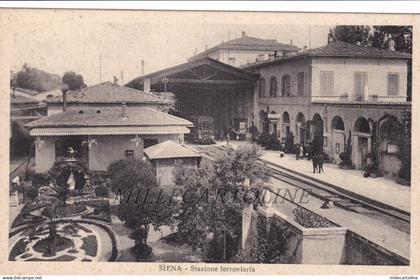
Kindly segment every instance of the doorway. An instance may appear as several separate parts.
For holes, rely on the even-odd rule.
[[[368,157],[368,138],[364,137],[358,137],[358,149],[359,155],[361,162],[361,169],[365,169],[367,165]]]

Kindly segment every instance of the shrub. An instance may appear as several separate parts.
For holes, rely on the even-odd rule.
[[[107,197],[108,195],[108,189],[106,188],[107,187],[102,185],[95,188],[95,195],[101,197]]]
[[[47,174],[37,173],[38,174],[34,174],[31,176],[32,184],[35,188],[36,187],[48,186],[50,183],[50,178]]]
[[[157,187],[157,181],[151,164],[145,162],[137,159],[125,159],[121,160],[117,160],[110,164],[107,170],[110,178],[113,191],[121,190],[123,192],[130,190],[138,187],[149,188]]]
[[[38,196],[38,189],[36,188],[31,188],[27,190],[26,193],[27,197],[32,201]]]

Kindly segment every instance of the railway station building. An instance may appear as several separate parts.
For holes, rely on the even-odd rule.
[[[175,96],[175,111],[177,115],[192,121],[198,117],[206,116],[214,119],[214,129],[217,131],[229,128],[233,128],[238,130],[242,128],[245,134],[247,128],[251,126],[254,119],[254,89],[258,78],[258,74],[237,68],[208,57],[202,57],[189,62],[165,69],[139,77],[129,82],[126,86],[145,91],[171,91]]]
[[[40,173],[48,171],[58,159],[83,161],[91,171],[105,171],[111,162],[119,159],[130,158],[144,158],[143,150],[153,145],[170,140],[181,144],[184,140],[184,134],[188,134],[193,124],[187,120],[168,114],[172,101],[158,95],[122,86],[109,82],[105,82],[76,91],[64,91],[61,96],[50,98],[47,102],[48,115],[26,124],[30,136],[35,138],[35,172]]]
[[[98,111],[106,109],[120,108],[122,103],[125,103],[127,112],[134,112],[140,108],[150,108],[159,111],[168,112],[172,105],[173,101],[166,97],[169,93],[157,92],[153,94],[149,92],[142,91],[120,85],[115,82],[114,83],[107,81],[78,90],[70,91],[72,90],[66,91],[65,96],[62,94],[50,97],[46,100],[48,116],[68,110],[75,110],[82,112],[85,110],[94,110]],[[62,101],[65,97],[65,102]]]
[[[306,50],[292,56],[255,63],[242,68],[260,75],[254,93],[254,113],[259,132],[273,134],[280,138],[292,135],[295,143],[307,144],[311,142],[327,154],[333,162],[340,162],[339,156],[349,143],[352,147],[351,156],[355,169],[364,169],[369,162],[369,154],[372,150],[372,135],[377,134],[380,158],[380,167],[384,174],[395,177],[401,165],[397,154],[403,142],[404,133],[402,125],[403,113],[411,109],[411,102],[407,102],[407,63],[411,58],[411,54],[356,45],[343,42],[332,42],[327,45],[316,49]]]
[[[53,165],[55,161],[62,159],[81,160],[91,171],[105,171],[112,161],[127,158],[144,158],[143,150],[148,147],[169,140],[179,143],[183,142],[184,134],[188,133],[192,123],[186,120],[149,108],[140,108],[135,112],[128,112],[123,104],[119,109],[113,108],[100,111],[94,110],[86,110],[82,112],[75,110],[69,110],[36,120],[26,125],[31,136],[35,137],[35,172],[40,173],[47,172]]]

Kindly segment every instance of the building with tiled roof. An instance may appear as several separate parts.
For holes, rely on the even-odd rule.
[[[293,150],[293,144],[313,145],[315,152],[324,152],[332,162],[341,163],[340,154],[350,150],[352,166],[357,169],[365,169],[371,162],[370,154],[373,142],[379,143],[381,152],[379,168],[383,174],[392,177],[398,173],[400,163],[397,154],[403,135],[402,131],[391,135],[382,127],[392,127],[397,130],[401,129],[402,117],[406,111],[411,111],[411,102],[407,102],[407,89],[408,85],[407,66],[412,57],[411,54],[388,49],[381,49],[338,41],[318,48],[306,50],[289,56],[269,59],[242,67],[242,69],[256,73],[260,77],[254,90],[254,108],[255,122],[260,132],[274,135],[280,139],[289,139],[289,150]],[[381,140],[373,140],[372,135],[381,135]]]
[[[134,112],[128,111],[125,104],[117,108],[111,108],[100,110],[71,110],[51,115],[32,122],[26,125],[31,136],[36,137],[36,152],[35,159],[37,172],[47,172],[57,159],[69,157],[70,148],[76,151],[74,155],[75,159],[85,161],[91,170],[104,171],[112,161],[128,157],[143,158],[143,149],[166,140],[170,140],[183,143],[184,134],[189,133],[189,129],[193,124],[187,120],[164,113],[147,107],[139,108]]]
[[[242,68],[248,70],[258,69],[267,65],[285,63],[302,59],[322,57],[340,58],[353,58],[386,59],[401,59],[405,60],[413,58],[411,54],[387,49],[381,49],[370,47],[366,47],[355,44],[339,41],[335,41],[319,48],[303,50],[304,51],[283,57],[272,58],[265,60],[253,62],[243,66]]]
[[[280,43],[273,39],[265,39],[257,38],[246,35],[245,31],[243,31],[242,36],[217,45],[191,57],[188,61],[191,61],[205,57],[209,57],[219,61],[236,67],[257,61],[266,59],[269,57],[280,56],[280,57],[293,54],[299,51],[299,48],[291,44],[286,44]]]
[[[32,140],[28,133],[27,129],[24,128],[24,125],[31,121],[32,121],[40,118],[47,115],[46,104],[41,103],[30,95],[29,97],[27,94],[22,95],[16,94],[19,92],[15,90],[13,95],[13,89],[11,89],[10,100],[10,141],[11,155],[12,157],[26,155],[30,148]]]
[[[128,110],[147,107],[157,110],[165,110],[172,106],[171,101],[152,93],[138,90],[129,87],[121,86],[115,83],[107,82],[98,84],[74,91],[66,91],[66,101],[68,109],[82,110],[90,108],[99,110],[107,108],[118,107],[124,102],[127,106]],[[63,111],[63,95],[59,95],[47,99],[48,109],[48,116]]]
[[[188,147],[170,140],[154,145],[145,149],[144,152],[147,158],[152,164],[156,174],[157,180],[160,186],[171,186],[175,185],[174,180],[174,175],[175,161],[182,161],[184,166],[191,167],[198,167],[201,159],[201,155],[197,152]]]
[[[59,95],[61,95],[61,90],[59,89],[55,89],[47,91],[41,92],[40,92],[33,90],[17,87],[11,87],[11,95],[14,96],[20,96],[25,98],[29,98],[35,100],[39,102],[45,101],[48,97],[53,97]]]

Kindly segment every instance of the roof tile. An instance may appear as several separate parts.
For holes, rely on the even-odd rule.
[[[181,158],[193,158],[191,157],[197,158],[202,156],[200,154],[185,146],[174,142],[170,140],[154,145],[144,149],[144,153],[151,159],[158,159]]]
[[[190,121],[149,108],[138,108],[135,113],[129,114],[127,118],[121,118],[121,109],[116,108],[114,109],[103,110],[98,113],[97,111],[82,111],[83,113],[73,110],[59,113],[31,122],[25,126],[29,128],[50,127],[82,127],[117,126],[144,126],[165,125],[186,126],[188,127],[193,125]]]
[[[158,103],[165,104],[168,102],[163,98],[153,94],[144,92],[139,90],[123,86],[118,85],[110,82],[104,82],[99,84],[88,87],[75,91],[67,91],[67,103],[119,103],[123,102],[128,103]],[[56,96],[48,100],[48,103],[62,103],[62,95]]]

